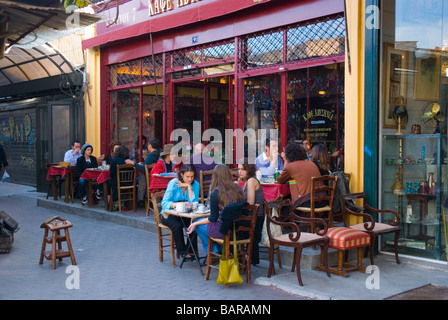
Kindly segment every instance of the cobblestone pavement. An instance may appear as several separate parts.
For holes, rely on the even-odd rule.
[[[213,270],[209,281],[205,281],[194,262],[185,263],[182,268],[171,266],[169,254],[163,263],[159,263],[157,237],[154,233],[108,222],[94,220],[73,215],[64,214],[36,206],[37,193],[31,189],[15,191],[10,183],[4,183],[0,188],[0,210],[4,210],[20,223],[20,230],[16,233],[12,251],[8,254],[0,254],[0,299],[5,300],[25,299],[26,300],[52,299],[69,300],[138,300],[142,299],[179,300],[297,300],[308,299],[297,295],[289,294],[275,288],[251,284],[234,285],[229,288],[216,284],[217,270]],[[39,227],[46,219],[59,215],[73,223],[70,234],[79,272],[79,289],[67,289],[66,281],[72,279],[75,273],[65,272],[70,263],[70,258],[66,258],[61,262],[57,262],[57,270],[51,270],[50,261],[44,260],[43,264],[39,265],[40,250],[44,231]],[[252,279],[268,274],[265,260],[260,266],[254,267]]]

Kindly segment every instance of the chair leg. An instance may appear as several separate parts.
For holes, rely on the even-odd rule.
[[[300,264],[301,256],[302,252],[302,248],[300,247],[295,250],[294,263],[296,267],[296,272],[298,280],[300,286],[303,286],[302,277],[301,279]]]
[[[159,261],[162,262],[163,262],[163,244],[162,231],[160,227],[157,227],[158,236],[159,252]]]
[[[331,277],[328,264],[328,253],[329,243],[327,242],[323,243],[325,244],[321,244],[321,265],[325,270],[327,274],[328,277]]]
[[[280,246],[276,246],[278,247],[274,250],[276,250],[278,263],[279,269],[282,269],[281,257]]]
[[[206,280],[208,280],[210,275],[212,260],[212,258],[213,242],[210,238],[208,241],[207,258],[207,263],[206,270],[204,278]]]
[[[291,270],[291,272],[294,272],[295,270],[295,263],[292,263]],[[295,257],[297,253],[297,248],[294,248],[293,258],[294,257]]]
[[[170,245],[171,257],[171,261],[174,268],[176,266],[175,253],[175,244],[172,232],[170,234],[170,241],[171,241]]]
[[[118,191],[118,203],[119,211],[120,215],[122,213],[121,200],[121,193],[119,189]]]
[[[369,249],[370,253],[370,261],[371,265],[374,265],[374,248],[375,240],[375,236],[372,236],[371,238],[370,251]]]
[[[274,244],[270,243],[269,252],[269,264],[268,273],[267,277],[270,278],[272,274],[275,274],[274,261]]]
[[[398,255],[398,243],[400,232],[401,231],[397,231],[395,232],[394,247],[396,262],[397,264],[401,264],[400,263]]]

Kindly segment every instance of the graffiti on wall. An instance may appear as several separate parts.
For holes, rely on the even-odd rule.
[[[19,174],[25,176],[30,173],[28,170],[34,171],[36,167],[36,156],[35,152],[36,138],[36,131],[33,127],[33,122],[30,114],[18,111],[13,113],[5,114],[0,114],[0,142],[5,148],[11,173],[16,172],[16,178]]]

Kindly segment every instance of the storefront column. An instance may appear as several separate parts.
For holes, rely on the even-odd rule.
[[[346,0],[347,10],[347,37],[349,44],[346,49],[345,80],[345,141],[344,150],[345,172],[351,173],[350,192],[364,192],[364,105],[364,31],[363,33],[365,23],[364,18],[364,1]],[[350,224],[358,223],[357,219],[351,219]],[[347,55],[350,54],[350,59]]]

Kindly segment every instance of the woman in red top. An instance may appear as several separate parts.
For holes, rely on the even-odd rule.
[[[168,144],[166,145],[165,145],[163,150],[160,154],[160,159],[156,162],[155,166],[151,169],[150,175],[150,179],[155,174],[174,172],[178,171],[182,167],[182,163],[176,164],[175,164],[174,160],[177,156],[175,154],[171,154],[171,150],[173,149],[174,145],[172,144]]]

